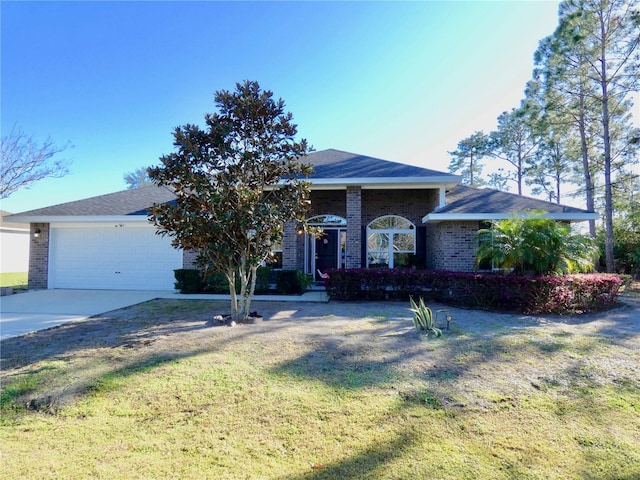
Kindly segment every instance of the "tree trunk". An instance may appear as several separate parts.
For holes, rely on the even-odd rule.
[[[229,288],[231,303],[231,313],[233,319],[237,319],[238,307],[238,302],[235,285],[236,281],[236,270],[234,266],[230,265],[227,270],[226,274],[227,280],[229,284]]]
[[[606,272],[613,273],[615,269],[614,254],[613,211],[612,187],[611,178],[611,156],[610,133],[610,122],[608,106],[608,85],[606,55],[606,46],[605,39],[606,31],[603,18],[601,12],[600,17],[601,38],[603,39],[601,46],[601,56],[600,61],[601,67],[600,78],[602,90],[602,113],[604,160],[605,194],[605,242]]]
[[[586,208],[590,211],[595,211],[595,201],[594,199],[595,193],[589,160],[589,154],[587,142],[585,104],[585,94],[581,91],[579,96],[580,100],[579,121],[578,119],[581,144],[581,148],[583,168],[583,172],[585,184],[585,190]],[[589,233],[592,238],[596,238],[596,229],[595,220],[589,220]]]
[[[234,320],[246,320],[249,316],[251,303],[255,290],[257,275],[257,265],[247,265],[245,260],[242,260],[240,267],[240,278],[241,286],[240,297],[238,303],[238,307],[234,315]]]

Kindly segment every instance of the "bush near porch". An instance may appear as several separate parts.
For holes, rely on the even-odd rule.
[[[296,270],[274,270],[269,267],[258,267],[257,274],[255,293],[260,294],[276,293],[285,294],[303,294],[311,282],[308,276]],[[175,288],[182,293],[191,294],[197,293],[224,294],[229,294],[229,285],[225,275],[216,272],[205,277],[199,269],[178,269],[173,272],[176,279]],[[239,282],[237,282],[236,291],[239,292]]]
[[[422,270],[345,269],[331,271],[325,283],[328,295],[335,300],[373,300],[392,299],[407,300],[411,296],[420,296],[426,300],[473,308],[503,311],[515,311],[529,314],[546,313],[566,314],[602,310],[614,305],[625,282],[619,275],[599,274],[577,274],[561,276],[544,275],[540,276]]]

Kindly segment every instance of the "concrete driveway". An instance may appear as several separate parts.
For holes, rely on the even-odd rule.
[[[37,290],[0,297],[0,339],[9,338],[44,329],[72,321],[86,318],[103,313],[161,297],[171,296],[171,292],[147,291],[76,290],[75,290]]]

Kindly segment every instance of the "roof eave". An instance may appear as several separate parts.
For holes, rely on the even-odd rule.
[[[518,212],[509,213],[501,212],[492,212],[488,213],[430,213],[423,217],[422,223],[434,223],[444,221],[480,221],[501,220],[511,218]],[[545,213],[540,217],[561,221],[579,222],[599,219],[599,214],[590,212],[561,212],[556,213]]]
[[[136,214],[137,215],[36,215],[32,216],[26,215],[20,215],[12,216],[11,221],[18,223],[60,223],[64,222],[68,223],[111,222],[149,222],[148,216]]]
[[[460,182],[460,177],[452,175],[439,175],[435,176],[415,177],[365,177],[343,178],[308,178],[312,190],[335,189],[345,189],[350,186],[359,186],[363,189],[390,189],[440,188],[438,187],[452,188]]]

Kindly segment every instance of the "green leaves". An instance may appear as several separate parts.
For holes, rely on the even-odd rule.
[[[411,307],[410,310],[415,314],[413,320],[415,328],[419,332],[424,332],[427,336],[432,335],[436,337],[441,336],[442,332],[440,329],[435,327],[435,321],[432,310],[424,304],[424,300],[420,297],[419,304],[416,304],[412,297],[410,297],[410,303]]]
[[[596,250],[592,240],[588,237],[571,233],[569,226],[548,218],[544,218],[544,212],[536,212],[526,217],[514,217],[493,223],[491,229],[483,229],[478,232],[479,245],[476,256],[476,264],[492,260],[494,267],[520,274],[524,273],[545,274],[551,273],[560,274],[591,271],[596,255]]]
[[[261,89],[257,81],[238,83],[234,92],[222,90],[215,94],[216,113],[205,115],[206,129],[187,124],[174,130],[174,152],[160,158],[162,165],[149,170],[150,177],[157,185],[165,185],[173,189],[177,197],[175,204],[154,205],[150,217],[161,234],[171,236],[176,247],[199,252],[197,263],[202,269],[218,272],[230,277],[238,274],[243,284],[242,296],[249,299],[253,294],[253,279],[256,267],[269,256],[271,245],[281,240],[285,222],[304,220],[308,209],[309,183],[303,179],[312,172],[311,166],[300,161],[310,150],[305,140],[296,141],[297,126],[292,123],[292,114],[284,112],[285,104],[281,99],[274,101],[272,92]]]

